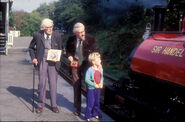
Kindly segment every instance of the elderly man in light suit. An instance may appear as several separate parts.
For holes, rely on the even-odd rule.
[[[33,62],[35,66],[37,66],[39,71],[39,75],[38,94],[38,102],[36,111],[37,113],[41,113],[42,112],[45,105],[46,95],[46,81],[48,76],[48,78],[50,91],[51,103],[52,111],[56,113],[59,113],[56,102],[57,80],[57,76],[58,76],[57,70],[59,70],[60,66],[60,62],[58,61],[52,60],[54,61],[48,61],[47,58],[48,50],[51,49],[56,49],[61,50],[62,46],[62,36],[60,33],[53,31],[53,21],[47,18],[45,20],[44,18],[41,24],[43,28],[44,29],[34,33],[32,41],[30,43],[29,48],[29,52]]]

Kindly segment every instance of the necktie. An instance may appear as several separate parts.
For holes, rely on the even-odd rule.
[[[83,42],[84,41],[80,40],[80,43],[78,47],[78,51],[79,61],[79,67],[82,63],[83,59],[83,54],[82,50]]]
[[[46,38],[48,41],[49,37],[49,36],[48,33]]]

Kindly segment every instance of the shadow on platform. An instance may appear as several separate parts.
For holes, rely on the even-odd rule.
[[[33,89],[28,89],[20,87],[13,86],[9,86],[7,89],[7,90],[18,98],[32,113],[33,109],[34,108],[30,108],[27,104],[28,103],[36,108],[37,107],[38,97],[35,93],[36,93],[39,91],[35,89],[34,94],[34,104],[33,101]],[[46,91],[46,99],[50,99],[49,91]],[[45,105],[46,108],[51,109],[50,105],[46,104]]]
[[[9,86],[7,89],[10,93],[16,96],[31,112],[33,112],[33,108],[31,108],[27,105],[29,104],[33,106],[34,106],[35,109],[37,106],[38,98],[37,94],[38,90],[35,89],[34,100],[35,101],[33,104],[33,89],[28,89],[20,87],[13,86]],[[69,111],[73,112],[75,110],[73,106],[73,103],[71,102],[62,95],[57,93],[57,105],[68,110]],[[47,89],[46,92],[46,99],[50,99],[50,93]],[[51,106],[50,105],[46,103],[45,106],[47,108],[51,110]]]

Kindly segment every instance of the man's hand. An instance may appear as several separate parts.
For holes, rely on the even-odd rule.
[[[73,61],[73,57],[71,56],[69,56],[68,59],[71,63]]]
[[[38,62],[36,58],[35,58],[31,61],[33,62],[36,67],[38,63]]]
[[[56,62],[58,61],[54,59],[50,61],[57,63]]]

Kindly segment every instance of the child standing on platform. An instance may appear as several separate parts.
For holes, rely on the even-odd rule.
[[[91,65],[91,67],[89,67],[85,75],[85,82],[87,85],[88,90],[87,91],[87,104],[85,116],[88,122],[89,121],[92,116],[96,118],[97,119],[99,119],[98,115],[100,108],[100,89],[103,88],[103,69],[101,63],[101,57],[99,53],[98,52],[94,52],[89,55],[88,59]]]

